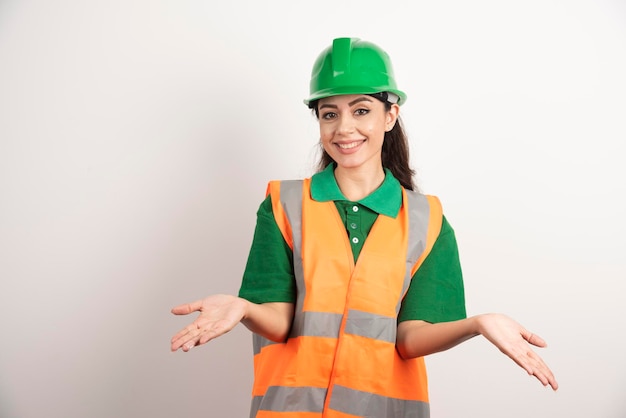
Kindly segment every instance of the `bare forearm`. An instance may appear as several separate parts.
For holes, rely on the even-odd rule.
[[[479,325],[478,317],[471,317],[466,319],[450,322],[439,323],[433,324],[422,321],[409,321],[401,322],[398,327],[397,348],[401,356],[405,359],[424,356],[438,352],[445,351],[473,337],[479,335]]]
[[[449,349],[477,335],[481,335],[526,371],[529,375],[533,375],[545,386],[550,385],[554,390],[558,389],[558,384],[552,372],[542,359],[529,346],[543,347],[547,346],[546,342],[540,337],[505,315],[492,313],[479,315],[462,320],[444,323],[431,324],[423,321],[406,321],[399,324],[396,346],[401,356],[406,359],[423,356]]]
[[[282,342],[287,338],[291,325],[293,314],[293,304],[279,302],[260,304],[256,304],[245,300],[246,304],[245,314],[241,321],[249,330],[270,340],[277,342]]]

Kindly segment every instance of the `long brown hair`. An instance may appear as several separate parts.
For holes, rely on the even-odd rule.
[[[382,166],[390,170],[404,188],[410,190],[416,190],[413,178],[415,172],[410,166],[408,138],[404,130],[403,124],[399,115],[398,118],[391,131],[385,133],[382,149]],[[324,170],[329,164],[335,162],[320,144],[321,152],[321,157],[317,164],[317,168],[318,172]],[[370,95],[384,102],[386,111],[390,111],[391,103],[378,97],[378,95]],[[316,117],[319,118],[319,114],[317,102],[310,105],[314,112]]]

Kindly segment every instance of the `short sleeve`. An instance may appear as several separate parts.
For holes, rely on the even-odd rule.
[[[463,280],[457,244],[454,231],[444,216],[442,223],[441,231],[430,252],[420,267],[415,273],[401,307],[398,319],[399,322],[410,320],[422,320],[432,323],[447,322],[466,318],[465,300]]]
[[[257,213],[257,221],[252,243],[239,292],[239,296],[254,303],[283,302],[296,302],[296,288],[293,267],[293,255],[292,251],[285,241],[280,231],[273,215],[271,198],[269,194],[261,204]]]

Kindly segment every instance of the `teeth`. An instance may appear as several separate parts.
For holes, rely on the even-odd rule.
[[[360,142],[351,142],[353,143],[345,144],[337,144],[340,148],[345,149],[350,149],[355,147],[359,145]]]

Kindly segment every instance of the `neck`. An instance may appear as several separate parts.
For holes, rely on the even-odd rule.
[[[345,197],[351,201],[357,201],[369,195],[383,183],[385,176],[384,168],[380,166],[375,170],[344,169],[337,167],[334,173],[338,186]]]

